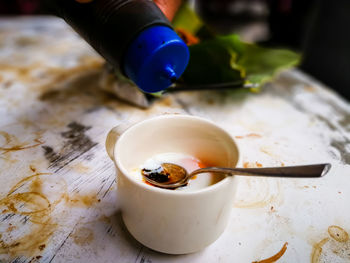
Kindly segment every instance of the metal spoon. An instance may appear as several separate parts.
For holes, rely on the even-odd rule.
[[[234,168],[212,167],[202,168],[195,170],[189,174],[187,172],[183,167],[172,163],[163,163],[159,168],[152,170],[143,169],[142,174],[145,180],[149,183],[160,188],[173,189],[187,185],[189,180],[196,174],[205,173],[220,173],[228,175],[251,176],[260,176],[298,178],[308,178],[321,177],[327,174],[331,167],[330,163],[308,165],[279,167],[259,168]]]

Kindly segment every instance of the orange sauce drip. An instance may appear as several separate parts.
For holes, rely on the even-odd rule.
[[[271,263],[275,262],[282,257],[285,252],[287,248],[288,242],[285,242],[282,248],[278,253],[273,256],[263,260],[257,261],[252,262],[254,263]]]
[[[190,46],[196,44],[200,42],[199,38],[196,37],[186,30],[182,28],[177,28],[176,31],[177,33],[186,44]]]
[[[196,162],[197,166],[200,168],[204,168],[208,167],[208,166],[204,164],[204,163],[199,160],[197,161]],[[197,178],[197,175],[195,175],[190,179],[193,180]]]

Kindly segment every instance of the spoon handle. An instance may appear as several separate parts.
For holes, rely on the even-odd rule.
[[[190,174],[190,178],[191,177],[196,174],[208,172],[219,173],[223,173],[231,175],[254,176],[260,176],[283,177],[293,177],[291,178],[300,177],[308,178],[317,177],[321,177],[325,175],[329,170],[331,168],[331,164],[327,163],[320,164],[297,166],[275,167],[261,168],[226,168],[212,167],[202,168],[194,171]]]

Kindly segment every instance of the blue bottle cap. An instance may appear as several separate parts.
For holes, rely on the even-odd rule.
[[[181,76],[187,66],[189,59],[189,50],[187,46],[177,34],[174,30],[166,26],[157,26],[159,25],[149,27],[140,33],[128,48],[123,61],[124,70],[127,76],[144,92],[151,93],[157,92],[167,88]]]

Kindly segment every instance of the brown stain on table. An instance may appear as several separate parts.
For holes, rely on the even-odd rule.
[[[35,171],[35,173],[22,179],[19,181],[9,190],[8,195],[10,195],[20,188],[23,185],[28,182],[31,182],[31,192],[36,192],[37,189],[40,194],[41,190],[42,181],[37,178],[43,175],[50,175],[53,173],[40,173]],[[32,170],[32,167],[31,168]]]
[[[93,241],[94,237],[93,233],[91,229],[85,227],[81,227],[74,231],[74,232],[71,236],[75,244],[80,245],[87,245],[91,243]]]
[[[29,170],[31,174],[17,182],[9,191],[7,195],[0,200],[0,213],[6,215],[14,214],[26,220],[23,225],[29,226],[24,228],[26,232],[16,238],[12,238],[12,231],[18,231],[22,225],[17,226],[10,223],[5,233],[0,234],[0,254],[6,254],[13,258],[20,256],[34,257],[45,249],[50,238],[55,232],[58,227],[58,225],[52,215],[55,206],[62,201],[66,201],[65,205],[69,207],[90,207],[100,202],[96,194],[78,194],[68,195],[66,189],[57,200],[51,202],[44,193],[43,185],[44,183],[43,176],[51,175],[51,173],[40,173],[34,165],[30,165]],[[74,237],[77,244],[89,244],[93,239],[93,234],[91,230],[79,230]]]
[[[6,232],[10,232],[16,229],[17,229],[17,227],[13,225],[10,223],[9,222],[9,226],[6,230]]]
[[[37,224],[31,227],[31,231],[27,234],[10,242],[5,242],[0,235],[0,254],[7,254],[13,257],[25,255],[23,256],[32,256],[36,254],[45,248],[44,246],[45,244],[57,228],[57,225],[52,223],[51,218],[41,215],[40,214],[41,219]]]
[[[40,262],[40,260],[42,257],[43,256],[39,255],[34,257],[27,263],[31,263]]]
[[[239,208],[245,208],[249,209],[266,207],[272,204],[280,205],[283,201],[283,198],[279,182],[272,186],[270,184],[267,180],[262,178],[258,180],[251,178],[247,178],[245,183],[249,191],[246,191],[247,195],[239,199],[237,198],[234,203],[234,207]],[[243,185],[243,180],[242,183]]]
[[[45,142],[43,142],[39,139],[34,139],[35,144],[29,145],[17,145],[10,147],[0,147],[0,150],[3,150],[4,152],[5,153],[13,151],[17,151],[24,150],[36,147],[44,143]]]
[[[52,104],[65,102],[70,101],[75,98],[80,97],[79,105],[85,102],[81,100],[83,96],[84,98],[92,96],[98,99],[104,98],[105,92],[98,89],[99,85],[98,81],[100,77],[102,69],[98,71],[88,71],[81,74],[73,75],[67,79],[63,79],[57,82],[56,81],[40,88],[40,93],[39,99],[42,101],[47,102]]]
[[[305,91],[313,93],[317,91],[315,87],[310,85],[305,85],[304,88]]]
[[[45,212],[50,209],[51,205],[48,199],[43,194],[35,192],[25,192],[21,193],[11,194],[4,198],[0,200],[0,205],[4,206],[7,208],[1,212],[4,213],[12,213],[22,215],[30,215],[42,212]]]
[[[102,216],[98,219],[98,220],[107,224],[111,224],[111,218],[105,215],[104,215]]]
[[[66,101],[78,96],[84,95],[83,89],[86,91],[86,87],[90,87],[94,82],[94,95],[98,94],[100,95],[101,91],[97,88],[99,84],[98,80],[103,68],[103,61],[91,61],[73,68],[68,68],[64,69],[60,68],[45,68],[45,75],[49,80],[45,80],[43,84],[37,85],[33,89],[39,93],[39,100],[46,101],[52,103],[63,101]]]
[[[34,139],[32,143],[28,145],[28,143],[20,143],[16,142],[18,141],[16,137],[4,131],[0,131],[0,136],[2,136],[5,140],[5,145],[4,143],[1,147],[0,145],[0,150],[4,152],[1,153],[4,154],[11,152],[24,150],[34,148],[44,143],[41,139],[40,137]],[[10,146],[9,145],[9,144],[15,144]]]
[[[9,144],[11,142],[12,138],[12,136],[8,133],[4,131],[0,131],[0,136],[2,136],[5,140],[5,144]]]
[[[339,242],[347,242],[349,240],[349,236],[347,232],[345,230],[338,226],[333,225],[329,227],[328,230],[329,235],[335,240]]]
[[[244,162],[243,165],[244,168],[260,168],[264,166],[260,163],[256,161],[255,163],[253,162]]]
[[[259,138],[263,137],[259,134],[255,133],[250,133],[246,135],[236,136],[234,137],[237,139],[252,138]]]
[[[36,173],[37,171],[38,170],[34,167],[36,166],[30,165],[29,164],[29,168],[32,172]]]
[[[287,249],[288,242],[285,242],[283,246],[280,251],[276,254],[266,259],[252,262],[253,263],[271,263],[275,262],[281,258],[283,256]]]
[[[5,239],[5,234],[9,237],[11,237],[11,232],[19,228],[10,224],[10,226],[4,234],[0,235],[0,254],[7,254],[12,257],[23,256],[32,256],[45,249],[47,241],[55,231],[58,225],[54,221],[51,215],[53,205],[42,191],[42,181],[40,176],[45,175],[49,175],[49,173],[39,173],[34,166],[30,165],[30,169],[33,174],[19,181],[11,188],[6,196],[0,200],[0,206],[6,208],[1,211],[2,214],[14,214],[26,219],[24,223],[26,225],[30,224],[27,231],[24,235],[14,239],[10,238]],[[23,185],[28,185],[27,189],[21,192]]]
[[[322,255],[327,258],[329,255],[334,254],[343,259],[350,261],[350,247],[349,234],[344,229],[340,227],[335,225],[328,226],[328,231],[329,237],[324,238],[320,241],[314,244],[311,255],[311,263],[319,263]]]
[[[161,98],[160,99],[157,103],[158,106],[171,107],[173,104],[173,99],[171,97],[167,96]]]
[[[85,165],[81,163],[77,163],[79,164],[76,164],[72,167],[74,171],[79,172],[77,173],[85,174],[91,172],[91,167]]]
[[[34,81],[35,79],[30,75],[31,71],[36,69],[42,67],[41,63],[33,63],[33,64],[26,66],[13,65],[5,64],[0,64],[0,70],[3,72],[10,72],[16,75],[16,80],[21,82],[24,83],[30,83]]]
[[[43,184],[42,180],[38,177],[36,178],[31,182],[30,189],[33,192],[41,192],[42,190],[42,184]]]
[[[76,194],[70,195],[66,194],[65,197],[66,205],[70,207],[90,207],[100,202],[96,194]]]
[[[75,67],[67,68],[46,66],[45,64],[38,62],[30,65],[24,66],[4,64],[0,64],[0,71],[5,72],[10,72],[16,75],[15,79],[25,84],[33,85],[33,83],[39,83],[44,80],[46,83],[39,85],[38,84],[34,86],[36,90],[42,91],[46,91],[54,86],[67,80],[68,79],[80,74],[86,74],[86,72],[102,68],[104,61],[96,57],[79,65]],[[37,76],[36,76],[31,73],[35,70],[43,70],[43,73]],[[47,76],[51,77],[47,80],[46,80]]]
[[[248,177],[240,182],[242,190],[246,188],[249,190],[242,193],[242,197],[236,199],[233,207],[242,208],[261,208],[273,204],[280,205],[283,201],[283,197],[280,184],[278,181],[272,182],[265,178],[261,178],[257,179]],[[243,168],[252,168],[263,167],[263,165],[257,161],[253,162],[251,161],[243,162]],[[244,183],[247,186],[243,186]],[[273,186],[270,184],[274,184]]]
[[[322,249],[323,245],[329,241],[329,238],[324,238],[319,242],[313,245],[312,253],[311,258],[311,263],[318,263],[322,252]]]

